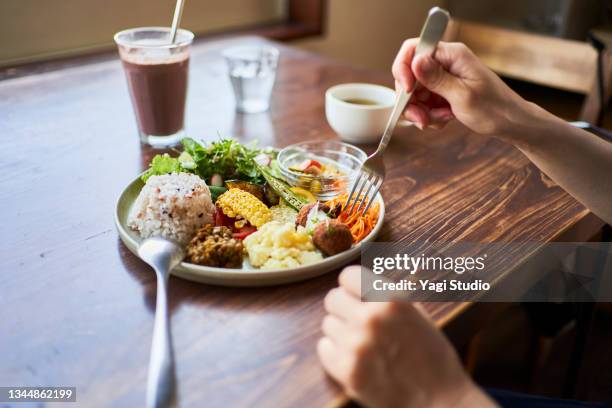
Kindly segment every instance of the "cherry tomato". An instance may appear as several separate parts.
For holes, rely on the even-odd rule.
[[[323,165],[319,162],[315,160],[311,159],[306,159],[298,166],[299,170],[304,171],[311,167],[315,167],[319,169],[321,169]]]

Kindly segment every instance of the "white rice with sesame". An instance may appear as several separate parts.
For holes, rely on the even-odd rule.
[[[132,208],[128,218],[128,224],[131,229],[138,231],[141,237],[162,236],[186,245],[200,227],[213,222],[215,208],[212,202],[209,189],[205,182],[198,176],[187,173],[173,173],[168,175],[151,176],[143,187]]]

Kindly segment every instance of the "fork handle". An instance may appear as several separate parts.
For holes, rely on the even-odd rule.
[[[425,54],[433,55],[436,49],[438,43],[442,38],[451,15],[444,9],[437,7],[433,7],[430,11],[420,34],[416,49],[414,58],[420,55]],[[418,84],[415,83],[411,92],[402,89],[398,93],[394,107],[378,147],[374,155],[382,154],[386,148],[390,140],[401,114],[410,100]]]

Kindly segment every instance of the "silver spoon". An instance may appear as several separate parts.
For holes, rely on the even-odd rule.
[[[156,310],[148,378],[146,399],[148,408],[159,408],[173,406],[175,402],[175,376],[173,352],[168,310],[167,293],[167,284],[170,271],[180,263],[185,255],[183,248],[172,241],[159,237],[152,237],[142,242],[138,249],[138,255],[155,270],[157,279]]]

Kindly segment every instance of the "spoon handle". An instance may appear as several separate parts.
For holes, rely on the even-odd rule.
[[[174,364],[171,335],[169,321],[167,297],[167,278],[168,274],[155,268],[157,279],[156,312],[155,318],[147,387],[147,408],[158,408],[174,406],[175,402],[175,381]]]

